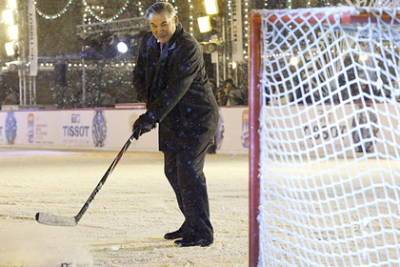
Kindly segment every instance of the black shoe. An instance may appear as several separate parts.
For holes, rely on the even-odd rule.
[[[168,240],[172,240],[180,238],[184,237],[183,236],[183,234],[180,228],[179,230],[172,232],[167,233],[164,235],[164,239]]]
[[[186,247],[197,246],[204,247],[209,246],[213,243],[213,239],[207,238],[201,238],[187,239],[183,238],[183,239],[176,240],[174,243],[179,247]]]

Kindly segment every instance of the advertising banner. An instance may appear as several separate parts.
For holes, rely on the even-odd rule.
[[[24,145],[42,147],[100,149],[119,150],[129,137],[130,137],[133,123],[144,110],[139,109],[129,110],[111,110],[94,109],[90,110],[75,110],[31,111],[0,112],[0,145]],[[157,128],[151,132],[134,141],[131,145],[131,149],[141,151],[158,151]]]
[[[92,133],[91,129],[92,123],[91,116],[89,116],[93,114],[88,114],[88,112],[83,112],[78,111],[74,112],[67,112],[63,114],[60,119],[62,121],[61,128],[62,135],[61,136],[61,143],[64,145],[74,147],[88,147],[92,146],[92,137],[91,133]]]
[[[27,116],[21,121],[26,122],[26,133],[25,137],[28,144],[35,145],[42,145],[46,146],[49,145],[53,145],[57,143],[56,139],[59,120],[58,119],[57,112],[30,112],[26,113],[22,113]]]
[[[358,149],[377,150],[385,154],[397,154],[396,145],[400,143],[400,127],[398,120],[400,113],[399,105],[378,104],[372,109],[363,109],[354,104],[339,108],[335,105],[322,107],[316,106],[307,106],[275,110],[270,107],[266,107],[271,116],[275,112],[279,112],[279,120],[271,120],[267,122],[267,137],[275,141],[271,143],[269,149],[274,149],[275,153],[299,155],[303,154],[314,155],[323,153],[337,156],[353,154]],[[84,110],[23,111],[0,112],[0,145],[26,145],[30,147],[51,147],[55,148],[119,150],[131,135],[133,123],[145,109],[86,109]],[[214,138],[215,144],[214,151],[217,153],[248,154],[249,141],[248,109],[244,107],[227,107],[220,109],[220,116],[218,124],[218,130]],[[137,151],[158,151],[158,131],[155,129],[131,143],[130,150]],[[284,136],[278,132],[284,127]]]
[[[107,132],[107,137],[105,141],[105,149],[119,150],[122,146],[132,134],[132,126],[134,122],[139,116],[146,111],[143,109],[115,110],[105,110],[104,113],[106,118]],[[152,131],[141,136],[139,140],[135,140],[131,143],[130,150],[141,151],[158,151],[158,129],[153,129]]]
[[[4,112],[0,112],[0,144],[4,144],[5,142],[5,122],[6,114],[8,114]]]
[[[226,108],[221,108],[220,113],[219,128],[217,133],[218,139],[217,137],[218,146],[217,153],[248,153],[248,107],[234,107],[230,108]]]

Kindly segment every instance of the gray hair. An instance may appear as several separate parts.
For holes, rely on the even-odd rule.
[[[173,5],[167,2],[157,2],[153,4],[146,10],[144,17],[147,19],[149,19],[151,15],[158,14],[165,12],[171,17],[175,16],[176,15],[176,11]]]

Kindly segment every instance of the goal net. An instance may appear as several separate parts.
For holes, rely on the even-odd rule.
[[[251,16],[250,53],[250,176],[250,266],[400,266],[400,68],[400,10],[395,8],[374,8],[337,7],[293,10],[270,10],[254,11]]]
[[[347,4],[351,5],[349,6],[364,7],[380,7],[395,8],[400,6],[400,0],[346,0]]]

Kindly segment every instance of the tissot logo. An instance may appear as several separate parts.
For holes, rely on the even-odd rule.
[[[64,134],[65,137],[88,137],[89,130],[90,126],[63,126]]]
[[[80,114],[72,114],[71,117],[71,123],[80,123]]]
[[[87,137],[89,136],[89,132],[90,126],[81,124],[81,114],[71,114],[71,124],[69,125],[64,125],[63,128],[64,137],[69,137],[76,138]]]

